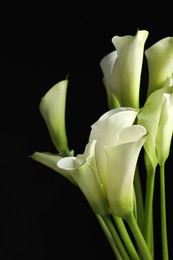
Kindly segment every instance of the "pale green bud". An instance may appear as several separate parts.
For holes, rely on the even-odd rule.
[[[165,83],[163,88],[157,90],[150,94],[145,103],[143,108],[141,108],[141,112],[138,115],[138,124],[143,125],[147,130],[148,134],[144,146],[146,154],[147,162],[147,168],[155,168],[159,162],[161,165],[167,159],[169,152],[173,129],[173,87],[170,86],[172,79],[168,79]]]
[[[173,72],[173,37],[166,37],[157,42],[145,51],[145,54],[147,59],[149,74],[148,95],[149,95],[156,90],[163,87],[164,83],[167,78],[167,77],[171,77]]]
[[[65,125],[65,112],[66,98],[66,94],[68,82],[68,80],[63,80],[58,83],[51,88],[42,98],[40,104],[40,111],[46,123],[51,139],[57,150],[61,153],[65,155],[69,155],[70,154],[67,143],[67,139]]]

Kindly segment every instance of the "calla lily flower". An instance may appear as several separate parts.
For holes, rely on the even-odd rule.
[[[156,90],[162,87],[167,77],[171,77],[171,76],[173,72],[173,37],[166,37],[157,42],[145,51],[145,53],[147,60],[149,72],[149,74],[148,95],[149,95]]]
[[[95,145],[96,141],[91,141],[93,142],[88,143],[85,149],[84,154],[80,155],[78,155],[75,157],[66,157],[58,161],[57,166],[58,171],[63,175],[70,176],[71,176],[79,187],[85,196],[91,207],[96,214],[101,214],[101,215],[105,214],[109,212],[109,208],[107,199],[103,189],[103,186],[99,177],[95,160]]]
[[[134,122],[138,113],[140,112],[138,111],[140,110],[123,107],[120,108],[112,109],[101,116],[91,127],[92,129],[89,137],[89,141],[93,140],[97,140],[96,147],[96,157],[97,165],[100,176],[101,179],[104,184],[105,189],[107,189],[107,168],[106,155],[104,150],[103,149],[104,146],[109,146],[116,145],[119,141],[119,135],[124,128],[131,126]]]
[[[40,111],[46,123],[52,141],[58,151],[59,152],[65,155],[69,155],[70,154],[67,143],[67,139],[65,127],[65,113],[66,95],[68,80],[63,80],[58,83],[51,88],[45,95],[41,100],[40,105]]]
[[[148,135],[144,145],[147,161],[146,159],[148,169],[151,168],[151,169],[156,167],[158,163],[163,164],[167,158],[169,153],[170,146],[173,130],[173,93],[172,80],[173,79],[169,78],[164,85],[164,87],[155,91],[151,94],[150,94],[145,103],[143,107],[138,115],[138,123],[146,128],[148,132]]]
[[[134,191],[133,184],[134,177],[137,160],[141,149],[144,143],[146,136],[146,130],[144,127],[137,125],[133,125],[139,110],[132,109],[123,107],[125,108],[118,108],[111,110],[103,115],[92,127],[89,140],[97,139],[96,148],[96,160],[98,171],[107,195],[111,211],[115,215],[123,218],[133,210]]]
[[[133,184],[135,171],[138,158],[141,149],[143,145],[145,140],[146,130],[144,127],[134,125],[123,130],[119,136],[120,144],[114,145],[116,146],[106,147],[107,169],[108,173],[107,180],[107,194],[110,207],[111,211],[114,214],[119,217],[125,218],[129,213],[133,211],[134,201],[134,188]]]
[[[108,97],[108,101],[110,108],[121,106],[139,108],[139,102],[140,80],[141,76],[142,66],[144,51],[144,45],[146,40],[148,36],[148,31],[142,30],[143,31],[138,30],[135,36],[129,36],[129,35],[121,37],[115,35],[112,39],[112,42],[117,50],[112,52],[103,58],[100,63],[101,68],[103,72],[103,81],[105,85]]]

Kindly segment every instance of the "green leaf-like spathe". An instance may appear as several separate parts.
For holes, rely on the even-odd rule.
[[[116,49],[116,51],[109,54],[102,59],[100,63],[101,68],[104,76],[103,81],[106,87],[108,95],[108,101],[110,102],[110,106],[116,105],[117,106],[123,106],[130,107],[139,108],[139,101],[140,83],[142,67],[144,51],[144,45],[146,40],[148,36],[148,31],[140,31],[138,30],[135,36],[129,36],[129,35],[121,37],[115,36],[111,39]]]
[[[173,91],[173,87],[169,86],[171,81],[171,79],[166,80],[168,87],[164,84],[166,86],[153,92],[147,99],[141,111],[138,115],[138,124],[143,125],[147,129],[148,133],[144,146],[147,158],[148,168],[155,168],[159,162],[160,165],[167,158],[172,134],[172,106],[173,98],[172,100]]]
[[[58,154],[54,154],[46,152],[35,152],[31,157],[31,158],[40,163],[50,168],[56,172],[60,173],[59,172],[57,166],[58,161],[63,158],[62,156]],[[67,172],[62,172],[61,174],[74,184],[76,184],[72,176],[68,174],[65,173]]]
[[[162,108],[160,116],[160,119],[158,131],[156,139],[156,152],[158,159],[160,165],[163,165],[167,159],[169,155],[171,142],[172,138],[173,128],[173,87],[170,89],[172,89],[171,93],[167,93],[163,94]]]
[[[57,166],[58,171],[65,176],[65,175],[70,177],[74,179],[74,180],[85,196],[91,207],[96,214],[105,214],[109,213],[109,211],[108,202],[103,189],[103,186],[99,177],[95,161],[95,145],[96,141],[92,141],[86,146],[84,154],[79,155],[75,157],[66,157],[58,161]]]
[[[164,83],[167,78],[167,77],[171,77],[173,72],[173,37],[166,37],[157,42],[145,51],[145,54],[147,59],[149,74],[148,95],[149,95],[156,90],[163,87]]]
[[[69,155],[69,151],[67,143],[67,139],[65,125],[65,114],[66,96],[68,81],[69,80],[64,80],[59,82],[50,89],[42,98],[40,104],[40,111],[45,121],[48,128],[49,133],[53,143],[58,151],[62,153],[62,154]]]

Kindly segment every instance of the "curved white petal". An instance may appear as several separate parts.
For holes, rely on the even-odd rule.
[[[62,159],[58,161],[57,166],[58,170],[65,173],[70,175],[75,181],[85,196],[94,212],[97,214],[104,214],[108,213],[109,209],[108,207],[108,203],[104,192],[103,185],[100,180],[97,170],[95,162],[95,142],[91,142],[93,143],[88,145],[91,147],[90,153],[87,158],[85,152],[82,161],[82,156],[81,154],[80,158],[76,157],[67,157]]]
[[[113,51],[107,55],[105,57],[104,56],[100,62],[100,66],[103,73],[103,82],[105,86],[107,95],[108,103],[109,108],[111,109],[116,107],[120,107],[120,105],[119,100],[118,100],[116,95],[115,94],[112,90],[110,84],[113,68],[115,61],[117,58],[117,51]]]
[[[136,117],[139,112],[138,110],[131,108],[116,108],[107,112],[98,119],[91,127],[92,129],[89,138],[90,142],[92,140],[96,140],[100,143],[104,145],[112,145],[116,144],[116,139],[118,134],[126,127],[131,126],[134,122]]]
[[[117,56],[117,51],[114,51],[110,53],[104,57],[102,59],[100,62],[100,66],[102,70],[104,78],[103,79],[106,86],[107,88],[111,87],[108,85],[110,85],[110,81],[114,65],[116,58],[117,60],[118,54]]]
[[[142,127],[144,126],[138,125],[134,125],[127,127],[122,130],[118,136],[118,143],[120,144],[134,142],[138,140],[138,139],[142,137],[140,136],[146,135],[146,128]]]

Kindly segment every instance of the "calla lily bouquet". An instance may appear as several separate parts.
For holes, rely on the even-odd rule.
[[[57,150],[56,155],[48,152],[36,152],[32,155],[33,159],[49,167],[64,176],[73,184],[80,188],[101,226],[115,255],[115,259],[131,260],[149,260],[154,259],[155,250],[153,214],[153,206],[155,179],[156,171],[160,176],[160,213],[162,252],[162,260],[169,260],[166,215],[165,164],[170,152],[173,128],[173,38],[167,37],[160,40],[144,51],[145,43],[149,32],[145,30],[138,30],[134,36],[114,36],[111,41],[116,49],[104,57],[100,62],[100,66],[103,73],[103,81],[107,95],[108,109],[91,127],[91,131],[83,154],[75,155],[75,151],[69,149],[65,126],[65,115],[66,97],[68,82],[67,78],[56,84],[42,97],[39,108],[49,131],[51,139]],[[144,54],[148,65],[148,82],[146,99],[143,105],[140,104],[140,94],[141,76]],[[139,161],[141,155],[146,170],[142,169],[142,177]],[[145,179],[145,193],[143,189],[143,178]]]

